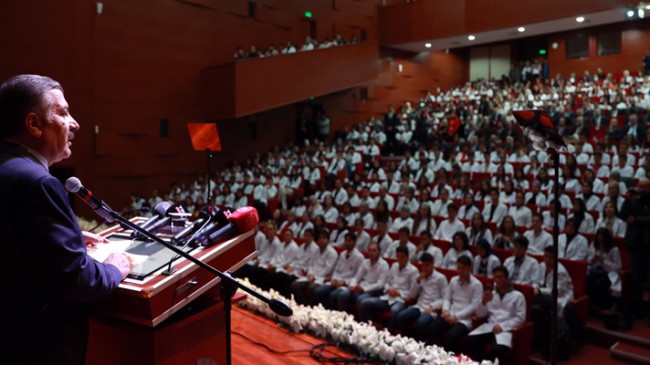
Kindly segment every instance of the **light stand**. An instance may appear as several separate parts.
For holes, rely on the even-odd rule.
[[[232,299],[237,289],[241,289],[247,293],[261,300],[265,303],[276,313],[281,316],[291,316],[293,313],[292,309],[285,303],[276,299],[270,299],[240,283],[228,273],[224,273],[198,259],[173,245],[165,241],[134,223],[124,218],[118,213],[103,205],[100,209],[108,213],[111,217],[122,225],[140,233],[146,237],[160,244],[220,278],[220,294],[224,304],[224,319],[226,327],[226,364],[231,365],[231,317]]]
[[[555,131],[555,127],[551,119],[542,110],[521,110],[512,112],[515,118],[522,129],[525,136],[532,142],[532,146],[535,150],[544,151],[553,156],[555,173],[554,184],[554,194],[555,198],[552,204],[559,200],[559,152],[566,149],[566,145],[562,137]],[[554,220],[553,235],[553,245],[554,259],[553,272],[552,293],[550,333],[550,364],[555,365],[557,362],[557,335],[558,313],[558,290],[557,286],[559,261],[558,256],[559,226],[559,217],[560,213],[555,205],[556,209]]]

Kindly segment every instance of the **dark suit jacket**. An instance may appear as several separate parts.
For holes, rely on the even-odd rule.
[[[100,264],[87,255],[82,235],[62,184],[23,147],[0,141],[0,232],[1,236],[0,275],[3,279],[3,293],[0,308],[2,327],[10,340],[0,341],[0,353],[6,364],[84,364],[87,339],[87,308],[90,303],[101,301],[120,283],[121,275],[116,266]]]

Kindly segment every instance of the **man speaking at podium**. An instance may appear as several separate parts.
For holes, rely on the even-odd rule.
[[[18,75],[0,85],[0,202],[0,276],[3,281],[3,294],[0,303],[0,323],[5,335],[0,344],[0,356],[5,364],[84,364],[88,333],[87,308],[89,304],[103,300],[123,280],[132,268],[127,254],[113,254],[102,263],[96,262],[87,255],[83,236],[70,205],[63,185],[49,173],[49,166],[71,156],[72,139],[79,126],[72,116],[59,83],[47,77],[32,75]]]

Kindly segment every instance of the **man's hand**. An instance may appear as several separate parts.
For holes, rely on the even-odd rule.
[[[401,296],[398,290],[394,288],[390,288],[389,290],[388,288],[387,294],[392,297],[399,297]]]
[[[492,291],[488,290],[485,290],[483,293],[483,297],[482,301],[483,305],[485,305],[490,302],[493,298],[493,294]]]
[[[122,280],[126,278],[133,268],[134,264],[132,259],[128,253],[122,252],[118,252],[116,253],[112,253],[105,259],[103,263],[112,265],[118,268],[122,275]]]
[[[107,243],[111,242],[108,239],[101,235],[85,231],[81,231],[84,238],[84,241],[87,247],[94,247],[101,243]]]
[[[498,324],[494,326],[492,330],[494,334],[498,334],[502,332],[503,332],[503,331],[500,325],[499,326]]]

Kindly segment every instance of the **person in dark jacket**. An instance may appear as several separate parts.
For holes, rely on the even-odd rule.
[[[0,256],[0,275],[3,279],[3,298],[0,303],[2,329],[8,334],[0,343],[2,362],[8,364],[84,364],[88,333],[88,304],[104,300],[132,270],[131,259],[124,253],[113,253],[101,264],[87,255],[84,236],[79,227],[63,186],[49,171],[49,166],[71,156],[72,141],[79,125],[73,118],[59,83],[47,77],[35,75],[17,75],[0,85],[0,202],[0,232],[3,252]]]

